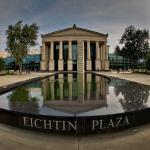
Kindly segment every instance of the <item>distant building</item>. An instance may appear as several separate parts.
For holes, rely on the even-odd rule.
[[[41,54],[41,52],[40,48],[38,49],[30,49],[28,52],[29,55],[34,55]]]
[[[1,50],[0,51],[0,58],[5,58],[9,56],[8,52]]]
[[[132,64],[127,60],[129,59],[126,59],[121,56],[119,56],[113,53],[110,53],[109,55],[110,69],[125,69],[123,70],[131,69],[132,68]],[[142,68],[143,65],[144,67],[144,62],[141,60],[137,62],[135,68],[138,68],[136,69],[141,68]]]
[[[23,70],[29,69],[35,71],[39,71],[40,69],[41,54],[37,54],[31,55],[28,54],[23,60]],[[15,61],[13,57],[11,56],[4,58],[4,62],[5,62],[6,69],[14,70],[18,69],[18,67],[15,63]]]

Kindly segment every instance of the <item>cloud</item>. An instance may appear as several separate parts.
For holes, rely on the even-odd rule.
[[[5,0],[1,0],[0,5],[0,20],[3,20],[0,24],[0,36],[5,37],[5,33],[3,30],[1,33],[1,29],[6,29],[9,24],[13,24],[19,19],[23,19],[25,23],[29,23],[36,22],[40,27],[40,33],[46,33],[71,26],[75,23],[78,26],[83,27],[100,32],[109,34],[109,42],[111,51],[112,51],[120,38],[123,32],[125,27],[132,24],[139,28],[145,28],[150,29],[149,25],[150,23],[150,9],[149,11],[150,1],[148,0],[104,0],[46,0]],[[5,44],[1,42],[0,47],[5,47]],[[39,36],[38,40],[41,45],[41,40]]]

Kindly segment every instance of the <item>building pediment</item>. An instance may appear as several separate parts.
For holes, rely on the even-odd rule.
[[[74,25],[73,27],[69,28],[68,28],[54,32],[43,35],[42,34],[43,39],[45,36],[46,38],[49,37],[55,37],[70,36],[93,36],[106,37],[109,35],[105,34],[104,34],[97,32],[85,29],[77,27]]]

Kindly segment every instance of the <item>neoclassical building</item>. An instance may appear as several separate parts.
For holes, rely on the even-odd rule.
[[[43,35],[42,36],[42,45],[41,52],[42,56],[41,65],[41,71],[78,71],[78,72],[102,70],[109,70],[109,61],[108,59],[109,47],[107,44],[107,40],[108,34],[104,34],[97,32],[77,27],[76,25],[73,25],[73,27],[68,28],[57,31]]]

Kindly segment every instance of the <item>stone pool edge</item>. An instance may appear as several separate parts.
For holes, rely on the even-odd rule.
[[[36,77],[32,77],[32,78],[21,81],[20,81],[13,83],[8,84],[3,86],[0,86],[0,95],[14,88],[20,87],[20,86],[34,82],[40,80],[54,75],[58,73],[54,73],[52,74],[48,74],[50,75],[46,74],[42,76]]]

